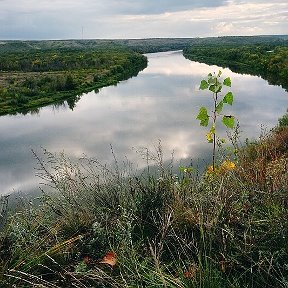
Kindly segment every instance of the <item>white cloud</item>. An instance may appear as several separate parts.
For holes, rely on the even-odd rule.
[[[231,34],[234,30],[235,32],[235,28],[233,24],[231,23],[223,22],[218,23],[215,27],[214,30],[218,32],[217,34]]]
[[[167,25],[166,27],[177,24],[184,27],[183,32],[189,25],[197,24],[200,30],[210,27],[210,32],[215,32],[219,35],[232,35],[261,33],[265,34],[269,33],[274,34],[270,29],[271,24],[280,24],[275,33],[286,33],[288,26],[288,3],[281,2],[273,3],[241,3],[239,4],[234,1],[228,1],[227,5],[214,8],[204,8],[182,11],[171,13],[164,13],[157,15],[128,15],[123,17],[127,22],[140,23],[147,23],[148,26],[152,26],[155,23],[161,23]],[[269,22],[265,21],[269,18]]]
[[[178,0],[161,0],[157,1],[147,0],[134,1],[130,0],[99,0],[95,1],[87,0],[78,1],[74,0],[21,0],[5,0],[0,2],[0,39],[67,38],[81,38],[81,27],[84,26],[84,37],[89,38],[134,38],[157,37],[188,37],[230,35],[275,34],[286,34],[288,30],[288,2],[283,0],[277,0],[273,3],[267,0],[242,1],[238,0],[206,0],[200,1]]]

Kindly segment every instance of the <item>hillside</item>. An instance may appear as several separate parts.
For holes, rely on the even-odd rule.
[[[82,50],[83,49],[94,49],[105,48],[108,46],[118,46],[129,48],[138,52],[144,53],[165,51],[174,50],[181,50],[190,45],[221,45],[234,45],[272,43],[278,44],[287,43],[288,39],[288,35],[280,35],[278,36],[238,36],[218,37],[196,38],[161,38],[139,39],[121,39],[117,40],[113,39],[87,39],[81,40],[77,39],[65,40],[54,40],[32,41],[6,41],[2,40],[0,43],[0,53],[47,50],[70,49]]]

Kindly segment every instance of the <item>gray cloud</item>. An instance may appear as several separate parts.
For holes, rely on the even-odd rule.
[[[179,0],[141,0],[137,1],[133,0],[85,0],[79,1],[69,0],[1,0],[0,5],[0,39],[57,39],[82,38],[82,27],[84,27],[84,38],[133,38],[156,37],[187,37],[231,35],[280,34],[286,34],[288,30],[288,4],[286,0],[276,0],[272,3],[267,0],[205,0],[201,1]]]
[[[151,0],[139,0],[141,1],[129,0],[120,1],[114,0],[110,0],[106,5],[106,9],[110,11],[117,11],[117,13],[124,14],[159,14],[167,12],[173,12],[178,11],[189,10],[202,7],[215,7],[220,6],[225,4],[226,0],[217,0],[213,1],[209,0],[196,1],[184,0],[179,1],[175,0],[157,0],[159,1]]]

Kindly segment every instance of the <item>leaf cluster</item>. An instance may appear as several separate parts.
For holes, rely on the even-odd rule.
[[[234,98],[233,93],[230,91],[226,93],[222,100],[219,101],[219,97],[221,92],[222,92],[223,86],[231,87],[231,80],[229,76],[223,80],[220,78],[223,72],[219,71],[217,75],[209,72],[207,80],[203,79],[200,84],[200,89],[203,90],[207,90],[207,89],[213,93],[214,107],[213,115],[209,115],[206,107],[201,107],[197,116],[196,119],[200,120],[200,125],[206,127],[209,125],[209,119],[212,118],[214,124],[210,130],[210,133],[215,133],[215,127],[216,117],[221,115],[225,103],[232,106]],[[231,115],[223,115],[222,119],[222,123],[228,128],[233,128],[235,123],[235,117]]]

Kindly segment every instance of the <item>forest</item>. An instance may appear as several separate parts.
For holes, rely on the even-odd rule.
[[[163,51],[182,50],[192,45],[221,45],[225,46],[230,45],[240,46],[244,45],[265,44],[269,44],[280,45],[287,44],[288,36],[286,35],[268,35],[264,36],[234,36],[212,37],[200,38],[202,37],[190,38],[156,38],[134,39],[82,39],[60,40],[25,41],[18,40],[2,41],[0,43],[0,53],[25,52],[37,52],[45,50],[65,50],[69,49],[78,50],[92,50],[112,48],[118,47],[119,48],[130,49],[142,53],[150,53]]]
[[[49,50],[33,52],[24,52],[0,53],[0,115],[20,112],[24,113],[34,108],[60,101],[67,100],[69,107],[73,109],[75,102],[80,98],[76,96],[109,85],[114,85],[121,80],[127,79],[138,74],[138,72],[147,66],[147,61],[146,57],[135,52],[122,49],[110,49],[86,50]]]
[[[260,76],[264,79],[268,80],[269,83],[275,85],[281,85],[284,89],[288,90],[288,44],[284,45],[271,44],[240,45],[237,46],[233,45],[195,45],[188,48],[184,49],[183,53],[185,57],[191,60],[209,64],[213,64],[224,67],[228,67],[233,71],[238,73],[249,74]]]

